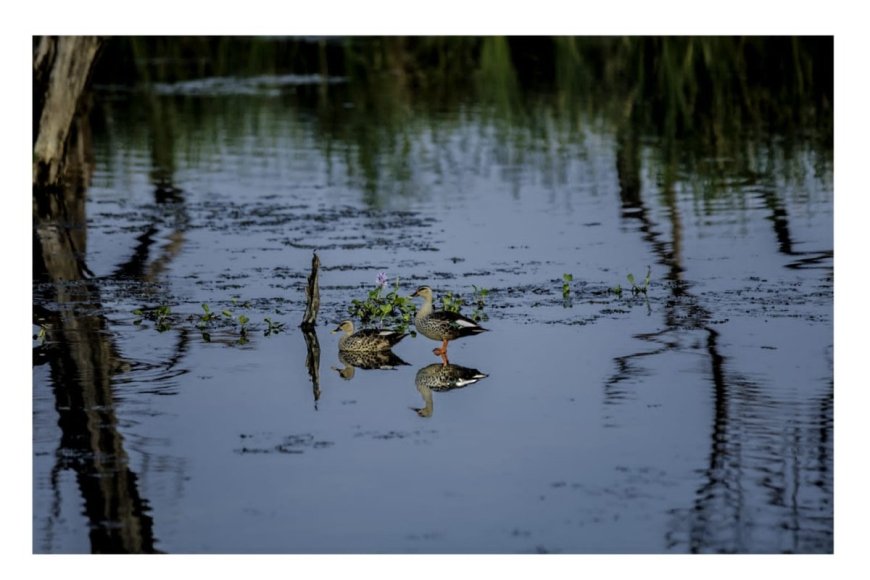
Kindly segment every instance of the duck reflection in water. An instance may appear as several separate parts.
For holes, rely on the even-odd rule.
[[[340,362],[344,364],[344,368],[330,367],[337,372],[344,380],[351,380],[354,376],[356,368],[368,370],[373,369],[388,370],[392,370],[397,367],[409,364],[389,350],[383,351],[361,352],[339,350],[338,355]]]
[[[433,413],[433,406],[432,391],[447,391],[468,386],[490,376],[476,369],[448,363],[434,363],[418,370],[415,379],[417,389],[423,398],[424,408],[411,408],[421,417],[430,417]]]

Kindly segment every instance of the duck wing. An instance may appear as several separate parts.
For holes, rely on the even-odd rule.
[[[443,323],[459,333],[459,336],[464,336],[481,333],[489,330],[482,327],[476,322],[460,314],[454,312],[441,310],[434,312],[429,316],[432,320]]]
[[[389,340],[390,338],[394,338],[398,336],[403,336],[403,334],[397,331],[388,329],[363,329],[354,334],[356,335],[368,338],[381,338]]]
[[[387,344],[391,346],[395,345],[409,334],[393,330],[387,329],[363,329],[354,334],[354,336],[359,336],[363,340],[370,342],[375,342]]]

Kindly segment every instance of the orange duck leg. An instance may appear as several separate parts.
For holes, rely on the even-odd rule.
[[[433,349],[433,353],[437,356],[440,356],[445,367],[449,362],[447,355],[447,350],[448,340],[444,339],[442,342],[442,347]]]

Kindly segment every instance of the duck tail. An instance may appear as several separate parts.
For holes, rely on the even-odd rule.
[[[489,331],[489,329],[478,326],[471,327],[466,327],[462,328],[460,336],[467,336],[476,335],[485,332]]]

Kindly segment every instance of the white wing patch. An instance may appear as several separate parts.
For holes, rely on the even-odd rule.
[[[474,328],[478,326],[477,324],[473,322],[460,319],[455,321],[457,325],[468,328]]]

